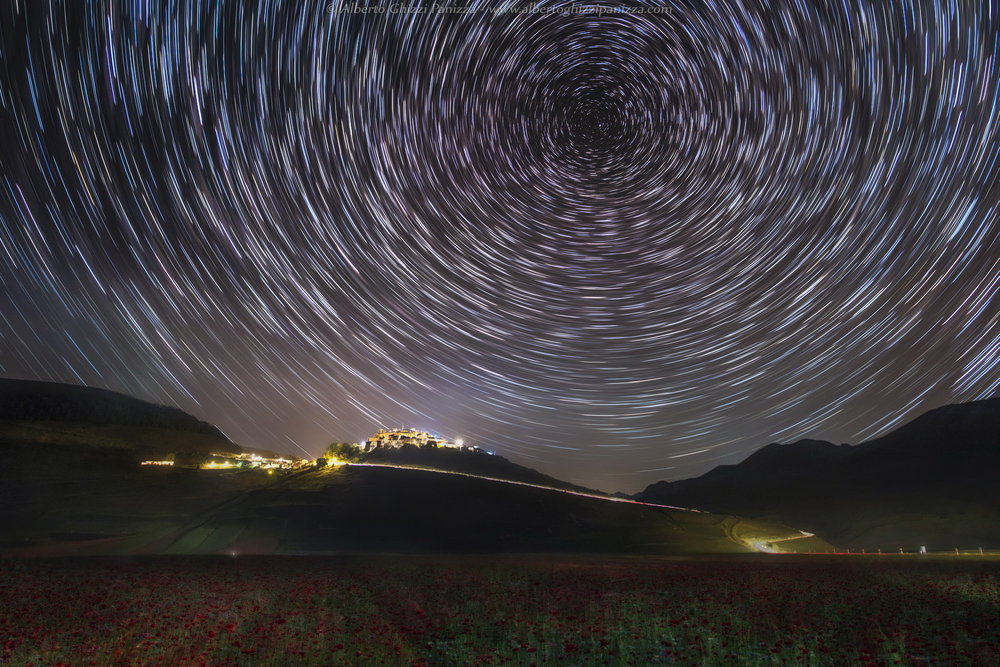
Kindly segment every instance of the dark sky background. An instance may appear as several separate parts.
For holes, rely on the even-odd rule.
[[[1000,389],[1000,187],[997,182],[1000,147],[1000,3],[981,0],[827,1],[759,0],[521,5],[522,11],[496,12],[497,3],[472,5],[467,12],[362,12],[321,2],[148,1],[101,2],[9,0],[0,11],[0,217],[0,375],[95,385],[176,406],[214,423],[241,444],[315,455],[332,440],[362,440],[380,426],[414,426],[482,446],[558,477],[608,490],[637,490],[651,481],[696,475],[771,442],[813,437],[858,443],[940,404],[986,398]]]

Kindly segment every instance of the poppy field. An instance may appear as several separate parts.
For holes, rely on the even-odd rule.
[[[804,556],[761,556],[697,559],[512,556],[364,556],[304,557],[259,557],[12,560],[0,562],[0,665],[522,665],[543,664],[564,665],[846,665],[1000,665],[1000,562],[988,559],[863,558]]]

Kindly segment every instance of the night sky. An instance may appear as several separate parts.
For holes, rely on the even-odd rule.
[[[740,459],[765,443],[809,436],[856,444],[938,405],[990,397],[1000,389],[1000,168],[1000,2],[985,0],[760,0],[520,5],[516,12],[476,3],[463,12],[405,3],[367,13],[349,3],[131,0],[127,2],[8,0],[0,11],[0,337],[0,376],[89,384],[180,407],[217,425],[239,444],[316,455],[332,440],[362,440],[380,426],[413,426],[482,446],[555,476],[607,490],[637,490],[651,481],[691,476]]]

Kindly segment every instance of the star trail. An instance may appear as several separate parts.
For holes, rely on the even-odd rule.
[[[1000,4],[990,0],[694,0],[662,3],[402,4],[201,1],[53,2],[10,0],[0,27],[0,215],[0,375],[106,387],[188,410],[247,446],[317,454],[332,440],[360,440],[379,427],[411,426],[478,445],[565,479],[609,490],[636,490],[651,481],[692,476],[772,442],[809,436],[858,443],[938,405],[990,397],[1000,389],[1000,229],[998,214]]]

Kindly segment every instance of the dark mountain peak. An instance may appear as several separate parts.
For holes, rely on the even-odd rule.
[[[993,416],[995,418],[1000,416],[1000,395],[995,397],[962,403],[948,404],[928,411],[921,416],[936,415],[948,418],[972,418]]]
[[[1000,397],[964,403],[945,405],[928,411],[901,427],[896,431],[924,429],[929,427],[936,428],[965,428],[972,427],[979,431],[985,426],[1000,427]]]
[[[839,451],[846,447],[850,447],[850,445],[845,443],[839,444],[835,444],[828,441],[805,438],[793,442],[790,446],[801,448],[806,448],[819,451]]]
[[[994,450],[1000,448],[1000,397],[983,400],[942,406],[924,413],[915,419],[885,435],[858,445],[858,454],[865,457],[903,454],[935,456],[947,452],[964,452]]]
[[[190,463],[200,461],[214,452],[240,453],[240,447],[228,439],[219,429],[175,407],[158,405],[112,391],[85,386],[21,380],[0,379],[0,447],[9,455],[26,456],[59,451],[63,461],[78,461],[95,456],[105,457],[109,466],[144,460],[170,460]]]
[[[0,420],[27,422],[84,423],[105,426],[133,426],[171,429],[219,437],[228,440],[219,429],[175,407],[154,404],[117,392],[93,387],[38,381],[0,378]]]
[[[977,433],[1000,427],[1000,396],[990,399],[942,406],[928,411],[897,429],[894,433],[901,433],[916,432],[929,429],[936,431],[957,429]]]
[[[771,443],[754,452],[738,464],[717,466],[700,477],[683,479],[671,482],[663,481],[655,482],[633,497],[638,500],[676,504],[682,499],[693,506],[710,507],[716,498],[736,492],[745,485],[755,488],[772,489],[776,486],[785,485],[845,459],[853,448],[848,445],[838,445],[822,440],[802,439],[792,444]],[[706,495],[700,492],[707,488],[714,490]]]
[[[635,500],[644,501],[650,501],[650,499],[659,499],[664,498],[666,493],[675,485],[682,484],[694,478],[687,478],[671,482],[664,480],[659,481],[649,484],[646,488],[639,492],[628,497]]]
[[[799,461],[811,458],[826,460],[839,459],[848,453],[850,445],[837,445],[827,441],[811,439],[801,439],[791,444],[773,443],[767,445],[756,451],[746,458],[742,464],[751,463],[757,464],[765,462],[774,462],[780,460],[792,460]]]
[[[746,516],[776,519],[843,543],[873,547],[889,544],[935,544],[942,547],[1000,544],[1000,503],[993,488],[1000,469],[1000,397],[940,407],[929,411],[879,438],[853,446],[806,439],[787,445],[769,444],[734,466],[719,466],[697,478],[651,484],[636,499]]]

